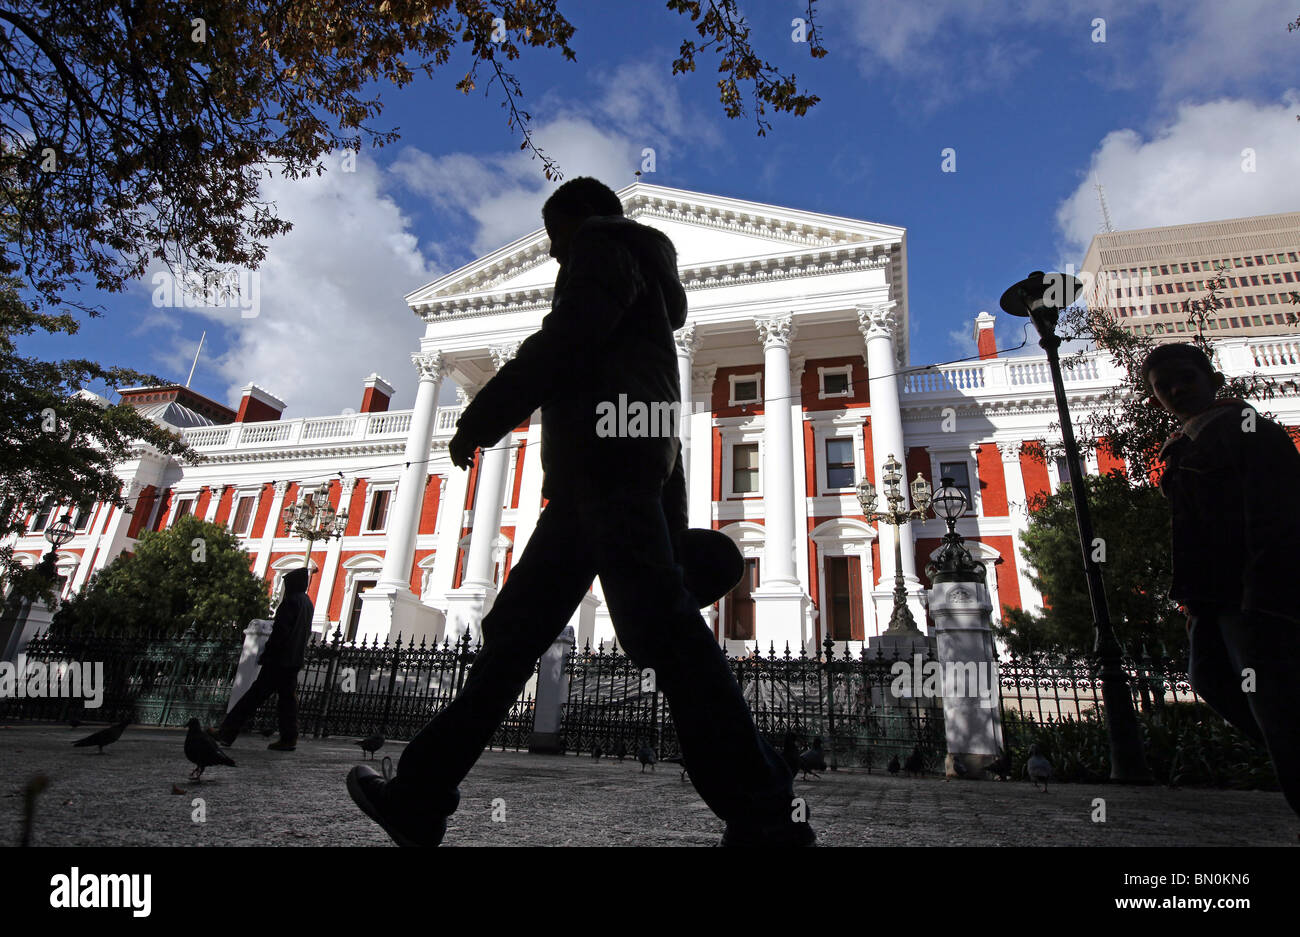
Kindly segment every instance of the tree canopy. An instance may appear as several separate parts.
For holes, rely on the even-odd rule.
[[[251,558],[225,526],[209,523],[189,514],[164,531],[143,533],[133,553],[124,553],[92,577],[82,593],[65,602],[51,626],[58,631],[118,635],[146,633],[179,635],[192,628],[197,636],[235,638],[251,619],[267,617],[269,606],[265,583],[251,572]]]

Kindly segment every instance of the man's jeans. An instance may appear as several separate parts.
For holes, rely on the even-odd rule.
[[[296,696],[298,668],[267,664],[261,667],[256,679],[235,704],[223,722],[219,733],[232,741],[245,723],[254,716],[261,704],[273,694],[277,695],[278,719],[281,742],[295,743],[298,735],[297,714],[298,710]]]
[[[639,668],[652,668],[656,685],[666,696],[676,728],[685,768],[701,797],[720,818],[739,825],[778,823],[792,815],[792,775],[776,751],[761,738],[724,654],[684,586],[681,568],[675,564],[658,488],[549,500],[530,540],[481,626],[483,645],[458,696],[405,748],[392,786],[394,799],[415,809],[451,812],[456,786],[467,775],[532,673],[536,662],[559,635],[598,574],[620,645]]]
[[[1300,676],[1300,626],[1272,616],[1231,611],[1205,610],[1190,616],[1190,676],[1193,689],[1220,715],[1269,751],[1282,791],[1293,810],[1300,816],[1300,696],[1295,695]],[[1246,667],[1254,671],[1254,692],[1243,691]]]

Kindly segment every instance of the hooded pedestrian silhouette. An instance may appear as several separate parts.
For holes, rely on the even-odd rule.
[[[734,586],[744,568],[734,548],[710,532],[687,531],[686,495],[676,420],[620,421],[616,432],[603,414],[676,412],[681,405],[674,331],[686,323],[687,298],[678,276],[675,247],[664,233],[624,217],[618,195],[593,178],[576,178],[559,187],[542,209],[552,255],[560,264],[550,314],[464,410],[448,451],[454,466],[469,468],[476,449],[507,445],[510,431],[541,407],[543,495],[549,500],[530,539],[482,624],[482,646],[457,697],[409,743],[391,780],[363,765],[348,774],[348,789],[359,806],[401,845],[438,845],[459,802],[459,786],[512,706],[540,656],[552,645],[598,575],[620,645],[640,668],[651,668],[674,717],[685,769],[704,801],[726,824],[726,845],[807,845],[816,840],[809,823],[794,820],[792,777],[778,754],[761,738],[723,652],[698,610]],[[679,564],[685,556],[691,567],[689,578]]]
[[[276,751],[294,751],[298,735],[296,690],[298,672],[304,664],[306,646],[310,635],[314,606],[307,594],[310,573],[306,568],[291,570],[283,577],[284,596],[276,611],[272,632],[259,659],[261,666],[257,678],[229,712],[216,735],[227,746],[233,744],[242,726],[255,714],[258,707],[274,693],[277,697],[280,738],[267,747]]]

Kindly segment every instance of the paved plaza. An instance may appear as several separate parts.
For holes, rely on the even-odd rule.
[[[347,771],[361,760],[359,749],[344,738],[302,741],[294,754],[270,753],[262,736],[245,734],[230,751],[238,767],[209,769],[203,782],[192,782],[183,752],[184,730],[132,727],[102,756],[70,744],[96,728],[15,724],[0,727],[0,844],[19,843],[23,786],[31,776],[43,772],[51,781],[36,805],[33,845],[62,846],[137,845],[390,845],[388,837],[353,805],[343,785]],[[806,797],[821,846],[1057,845],[1118,846],[1296,845],[1300,824],[1279,793],[1059,784],[1040,794],[1029,782],[954,781],[841,771],[795,782],[796,795]],[[637,762],[494,751],[485,753],[462,786],[462,806],[449,823],[446,846],[713,846],[723,829],[674,764],[643,772]],[[1106,822],[1093,822],[1094,798],[1105,799]],[[404,745],[390,741],[380,752],[396,759]],[[205,822],[193,820],[200,799]]]

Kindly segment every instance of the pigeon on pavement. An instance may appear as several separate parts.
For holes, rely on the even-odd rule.
[[[953,775],[960,779],[966,778],[969,772],[967,767],[960,755],[954,753],[951,757]],[[945,780],[950,780],[950,778],[945,778]]]
[[[924,760],[921,751],[919,747],[915,747],[904,763],[905,770],[909,777],[913,775],[920,775],[924,773]]]
[[[215,765],[235,766],[235,762],[220,746],[217,742],[203,731],[197,718],[192,718],[187,725],[188,730],[184,745],[184,752],[187,759],[197,766],[190,776],[192,780],[200,780],[205,769]]]
[[[105,747],[117,741],[121,736],[125,728],[130,724],[125,720],[72,743],[74,747],[98,747],[98,753],[103,755]]]
[[[1041,754],[1038,744],[1032,744],[1029,750],[1029,758],[1026,767],[1029,779],[1037,786],[1041,783],[1043,793],[1047,793],[1047,782],[1052,776],[1052,766],[1050,761]]]
[[[822,747],[823,743],[820,737],[815,737],[810,748],[799,754],[799,764],[805,781],[810,772],[816,777],[821,777],[817,772],[828,770]]]
[[[654,771],[655,759],[655,753],[653,748],[643,743],[637,750],[636,756],[642,767],[640,772],[643,773],[647,765]]]
[[[604,753],[602,747],[597,743],[592,752],[592,759],[598,762]]]
[[[999,755],[999,757],[986,769],[1000,780],[1006,780],[1010,777],[1011,771],[1011,761],[1009,752],[1003,750]]]
[[[385,737],[381,734],[373,734],[363,739],[356,741],[352,744],[358,745],[362,750],[370,755],[371,760],[373,760],[374,753],[385,744]]]
[[[887,766],[888,772],[892,775],[897,775],[901,769],[901,763],[897,754],[894,754]]]

